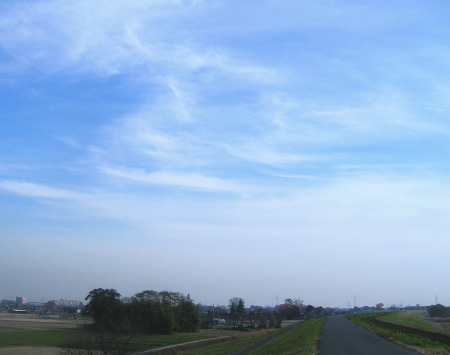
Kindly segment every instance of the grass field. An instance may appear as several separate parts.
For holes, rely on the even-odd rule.
[[[74,330],[70,331],[26,331],[4,332],[0,333],[0,348],[26,346],[62,347],[68,344],[76,342],[81,334],[79,331]],[[147,349],[205,339],[211,338],[212,337],[201,333],[187,333],[189,334],[177,333],[179,334],[165,335],[152,335],[136,337],[133,341],[135,343],[145,345]]]
[[[407,311],[405,312],[392,312],[382,316],[378,317],[378,319],[389,323],[401,325],[417,329],[421,329],[426,331],[440,333],[450,335],[450,329],[445,329],[444,324],[440,323],[441,327],[436,326],[426,319],[426,314],[422,311]]]
[[[188,351],[184,351],[183,354],[194,355],[221,355],[228,354],[235,351],[245,347],[250,344],[254,342],[265,338],[269,336],[274,333],[269,333],[265,334],[252,337],[241,338],[236,340],[232,340],[222,343],[206,346],[194,349]]]
[[[366,328],[394,342],[409,348],[411,348],[422,354],[450,354],[450,347],[441,343],[435,342],[429,339],[416,335],[403,333],[399,331],[384,328],[374,324],[367,320],[368,314],[352,314],[346,316],[351,320],[357,324]],[[423,323],[414,316],[410,319],[404,316],[398,315],[399,311],[394,313],[385,315],[380,314],[380,320],[384,317],[390,315],[392,320],[405,322],[401,325],[403,325],[414,328],[412,325],[416,323],[420,327],[424,326]],[[375,315],[374,313],[369,316]],[[422,329],[421,327],[416,329]]]
[[[82,336],[89,337],[89,333],[77,330],[77,324],[69,320],[50,320],[36,319],[25,315],[21,317],[0,317],[0,349],[24,347],[32,347],[61,348],[79,341]],[[279,330],[269,331],[264,334],[258,334],[252,335],[246,332],[228,331],[216,329],[211,329],[193,333],[178,333],[170,335],[151,335],[139,336],[133,339],[133,348],[143,350],[207,339],[228,335],[235,336],[239,338],[225,342],[184,351],[185,354],[214,355],[228,354],[236,350],[244,348],[248,345],[270,336]],[[252,352],[253,355],[264,354],[302,354],[307,355],[314,354],[318,337],[324,319],[303,322],[291,330]]]
[[[22,331],[20,332],[6,332],[0,333],[0,348],[10,347],[27,346],[35,346],[56,347],[60,347],[70,342],[74,339],[74,331]]]
[[[276,338],[272,341],[264,345],[260,348],[249,353],[252,355],[260,355],[281,354],[286,355],[290,354],[303,355],[311,355],[316,353],[317,349],[317,343],[322,326],[326,318],[319,318],[321,319],[312,320],[304,322],[290,331]]]
[[[316,353],[317,342],[321,328],[325,318],[314,320],[304,322],[266,344],[255,350],[248,353],[252,355],[275,354],[282,354],[311,355]],[[254,337],[240,339],[218,344],[207,346],[193,350],[184,352],[184,354],[194,355],[222,355],[229,354],[255,342],[271,336],[273,332],[261,335]]]
[[[450,322],[440,322],[440,324],[443,328],[444,329],[448,332],[450,332]]]

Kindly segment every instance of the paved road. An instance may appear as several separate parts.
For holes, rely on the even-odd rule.
[[[404,348],[396,344],[392,343],[376,334],[369,331],[355,324],[349,320],[343,315],[329,316],[325,322],[321,332],[318,345],[319,355],[409,355],[417,355],[417,352]]]

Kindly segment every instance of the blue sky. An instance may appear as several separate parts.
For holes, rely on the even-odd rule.
[[[226,0],[52,1],[5,1],[0,4],[0,222],[2,257],[0,261],[0,297],[9,298],[21,293],[30,300],[61,298],[83,299],[93,287],[114,288],[127,296],[146,289],[179,291],[202,303],[227,304],[229,297],[242,297],[249,304],[270,305],[285,298],[299,298],[312,305],[345,307],[356,298],[358,305],[391,304],[432,304],[437,294],[441,303],[450,304],[448,238],[450,205],[449,170],[450,59],[448,13],[450,5],[444,1],[244,1]]]

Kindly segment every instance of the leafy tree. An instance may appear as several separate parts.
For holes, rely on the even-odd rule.
[[[445,306],[441,304],[438,304],[428,307],[428,314],[432,317],[450,317],[450,307],[445,307]]]
[[[189,295],[187,297],[179,293],[165,291],[159,292],[151,290],[147,290],[136,294],[131,299],[131,306],[134,324],[139,331],[146,333],[168,334],[174,331],[194,331],[198,329],[200,317],[198,307],[194,305]]]
[[[44,306],[45,309],[49,311],[52,310],[54,310],[56,307],[56,302],[53,300],[46,302]]]
[[[88,303],[85,309],[85,313],[93,317],[95,325],[103,328],[114,329],[118,329],[123,322],[125,317],[125,308],[120,298],[121,295],[114,289],[105,289],[99,288],[91,291],[85,299]]]
[[[245,319],[246,314],[245,309],[245,304],[243,299],[241,298],[238,303],[237,308],[237,312],[238,318],[240,322],[240,326],[241,328],[243,327],[243,323]]]
[[[279,313],[281,318],[284,319],[291,320],[296,319],[300,319],[304,308],[303,301],[299,299],[295,299],[293,300],[289,298],[284,300],[284,304],[279,305],[277,306],[277,310]]]
[[[85,308],[85,313],[93,317],[94,321],[94,325],[88,328],[86,332],[79,333],[80,339],[69,347],[75,350],[66,352],[71,354],[75,351],[76,354],[84,354],[88,355],[98,353],[105,355],[114,354],[127,354],[130,350],[130,344],[136,333],[132,323],[129,304],[124,302],[117,291],[113,289],[105,289],[99,288],[91,291],[85,299],[88,303]]]
[[[245,303],[243,299],[238,297],[234,297],[229,300],[230,317],[233,324],[233,328],[236,328],[236,325],[239,320],[241,327],[243,326],[243,322],[245,317]]]
[[[312,317],[312,313],[314,310],[314,306],[310,305],[308,305],[307,307],[306,305],[305,311],[306,315],[306,319],[311,319]]]
[[[169,334],[174,331],[175,325],[172,308],[167,296],[156,291],[151,290],[147,290],[136,294],[136,295],[131,298],[131,305],[133,322],[138,331],[146,333]]]
[[[317,319],[318,318],[324,315],[325,313],[325,311],[323,307],[321,306],[314,308],[314,312]]]
[[[257,306],[252,306],[247,316],[247,320],[250,322],[250,326],[254,328],[267,328],[268,324],[266,323],[271,320],[271,316],[270,312],[267,312],[263,307]]]
[[[183,332],[192,332],[198,329],[199,324],[200,320],[200,316],[198,307],[193,303],[189,294],[187,297],[180,295],[178,302],[174,309],[174,314],[176,325],[176,330]]]

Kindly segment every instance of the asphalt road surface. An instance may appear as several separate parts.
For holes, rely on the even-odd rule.
[[[318,345],[319,355],[410,355],[417,355],[418,353],[412,350],[406,349],[396,344],[392,343],[376,334],[369,331],[357,325],[349,320],[343,315],[329,316],[325,322],[321,332]]]

